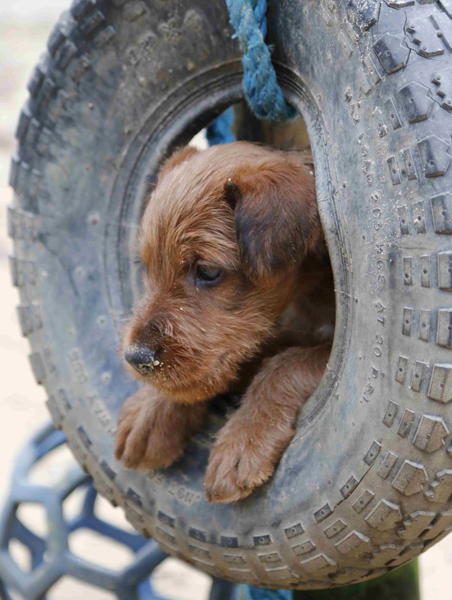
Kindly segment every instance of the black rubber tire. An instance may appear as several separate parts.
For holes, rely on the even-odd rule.
[[[10,231],[16,246],[11,263],[13,283],[21,289],[20,322],[32,345],[31,363],[38,382],[46,385],[53,422],[64,429],[77,459],[91,473],[101,494],[123,506],[129,519],[143,534],[154,536],[165,550],[218,577],[269,587],[322,588],[368,579],[410,560],[447,534],[452,527],[452,447],[450,443],[452,384],[452,213],[450,136],[452,119],[452,6],[448,0],[385,0],[271,1],[269,8],[269,43],[275,43],[274,57],[283,90],[307,122],[315,159],[318,199],[335,275],[338,312],[335,342],[330,363],[320,386],[303,411],[298,432],[270,483],[246,500],[228,505],[207,504],[203,491],[203,477],[212,433],[222,420],[213,415],[208,427],[192,442],[183,460],[168,470],[142,473],[123,469],[113,458],[113,438],[120,405],[137,387],[125,374],[117,347],[122,323],[139,293],[137,270],[130,258],[148,174],[154,174],[160,159],[175,145],[183,143],[228,105],[241,97],[241,63],[223,2],[139,0],[77,0],[54,28],[46,53],[30,78],[30,99],[21,114],[17,132],[19,147],[12,164],[11,183],[16,193],[10,213]]]

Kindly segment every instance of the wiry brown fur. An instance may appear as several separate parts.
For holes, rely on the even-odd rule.
[[[135,310],[124,337],[124,346],[158,350],[158,360],[146,376],[130,371],[146,385],[124,403],[119,421],[115,454],[128,468],[169,466],[181,456],[189,439],[204,423],[208,398],[227,391],[245,392],[240,406],[220,432],[211,453],[205,481],[207,498],[224,503],[245,497],[270,477],[276,463],[295,433],[296,418],[304,401],[312,394],[325,367],[330,349],[329,343],[317,345],[330,336],[334,325],[334,302],[330,267],[321,263],[326,250],[318,212],[310,157],[297,152],[284,152],[240,141],[199,152],[187,146],[164,163],[142,220],[141,253],[146,268],[144,297]],[[194,275],[198,262],[223,269],[224,276],[214,287],[198,287]]]

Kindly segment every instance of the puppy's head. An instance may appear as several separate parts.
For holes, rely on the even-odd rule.
[[[285,153],[244,142],[214,146],[203,153],[189,147],[177,152],[164,164],[143,216],[140,246],[145,269],[143,298],[134,311],[124,337],[125,357],[134,375],[158,388],[163,395],[174,401],[191,402],[204,400],[226,391],[237,376],[240,366],[253,356],[270,334],[278,317],[290,301],[300,272],[300,265],[308,253],[315,253],[322,244],[323,237],[316,204],[314,179],[306,158],[297,153]]]

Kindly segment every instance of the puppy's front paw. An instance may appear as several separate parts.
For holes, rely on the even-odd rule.
[[[223,431],[229,427],[227,425],[219,435],[218,439],[211,452],[205,478],[205,490],[207,498],[210,502],[231,502],[245,498],[251,494],[253,490],[261,485],[270,478],[276,462],[266,446],[261,444],[253,435],[252,431]]]
[[[141,390],[126,400],[122,408],[118,425],[115,446],[115,457],[123,463],[126,468],[149,468],[168,467],[179,459],[182,455],[189,439],[190,431],[188,427],[184,427],[184,423],[177,423],[180,427],[175,427],[175,421],[181,421],[177,417],[178,406],[157,396],[151,397]]]

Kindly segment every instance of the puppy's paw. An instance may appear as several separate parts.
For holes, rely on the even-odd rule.
[[[265,444],[261,444],[258,439],[252,437],[252,432],[248,431],[238,432],[234,431],[228,432],[221,432],[216,443],[211,451],[205,478],[205,490],[207,498],[210,502],[230,502],[239,500],[247,497],[258,487],[268,480],[272,474],[277,460],[268,449]]]
[[[180,427],[174,427],[174,421],[180,421],[175,414],[179,407],[168,400],[155,396],[148,397],[141,389],[138,393],[127,399],[122,408],[118,425],[115,446],[115,457],[123,463],[125,467],[130,469],[168,467],[181,457],[189,440],[190,432],[188,427],[184,427],[182,422]]]

